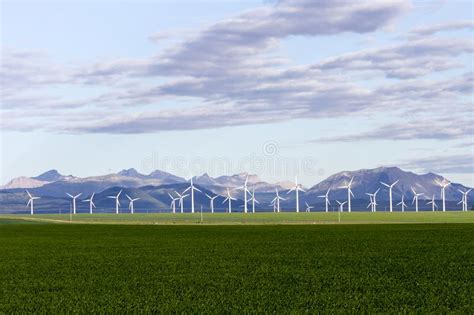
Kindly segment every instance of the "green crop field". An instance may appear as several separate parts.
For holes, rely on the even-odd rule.
[[[75,313],[150,312],[222,313],[357,312],[473,313],[474,253],[474,224],[383,224],[259,225],[175,225],[51,224],[15,224],[26,221],[2,218],[0,220],[0,313]]]
[[[474,223],[474,211],[464,212],[459,211],[437,212],[395,212],[391,213],[387,212],[358,212],[346,213],[331,212],[293,213],[295,212],[245,214],[241,213],[214,213],[177,214],[165,213],[135,214],[124,213],[118,214],[79,214],[71,216],[67,214],[41,214],[32,216],[28,215],[0,215],[0,219],[10,219],[30,221],[66,223],[72,222],[77,223],[122,224],[212,224],[216,225],[247,224],[332,224],[336,223],[349,224],[414,223]]]

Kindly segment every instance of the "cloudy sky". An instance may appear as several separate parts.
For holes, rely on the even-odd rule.
[[[396,165],[418,173],[435,172],[467,185],[474,186],[474,89],[473,61],[474,43],[473,3],[469,1],[310,0],[176,1],[5,1],[1,2],[1,134],[1,183],[20,175],[33,176],[53,167],[66,174],[84,176],[104,174],[132,167],[147,174],[157,168],[187,177],[205,172],[215,176],[245,171],[256,173],[269,182],[290,179],[297,173],[303,184],[310,186],[338,171]]]

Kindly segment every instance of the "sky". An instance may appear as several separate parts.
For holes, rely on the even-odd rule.
[[[455,182],[474,187],[474,88],[473,63],[474,41],[473,3],[469,1],[350,1],[346,0],[216,1],[50,1],[2,0],[1,4],[0,121],[0,184],[18,176],[35,176],[50,169],[81,177],[107,174],[132,167],[146,174],[158,168],[184,177],[206,173],[212,176],[245,172],[256,173],[264,180],[273,182],[298,178],[305,186],[311,186],[337,172],[394,165],[417,173],[436,172]]]

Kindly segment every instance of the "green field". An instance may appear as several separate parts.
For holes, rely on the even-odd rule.
[[[169,213],[131,214],[79,214],[71,216],[67,214],[43,214],[31,216],[27,215],[0,215],[0,220],[6,218],[47,222],[67,223],[71,222],[76,223],[124,224],[196,224],[227,225],[236,224],[240,225],[263,224],[329,224],[340,223],[344,224],[399,223],[474,223],[474,211],[464,212],[457,211],[441,212],[422,212],[395,212],[391,213],[387,212],[357,212],[347,213],[330,212],[296,213],[292,212],[247,214],[239,213],[212,213],[197,213],[173,214]]]
[[[151,312],[221,313],[362,312],[473,313],[474,253],[474,224],[397,224],[257,225],[187,225],[37,224],[14,224],[26,221],[2,218],[0,220],[0,313],[74,313]]]

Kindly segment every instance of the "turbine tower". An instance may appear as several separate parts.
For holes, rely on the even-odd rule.
[[[247,203],[248,205],[247,193],[250,194],[252,193],[248,190],[248,185],[247,187],[248,181],[248,175],[247,175],[243,186],[241,186],[234,189],[239,190],[243,190],[244,194],[244,213],[248,213],[248,208]]]
[[[120,204],[119,199],[120,195],[122,192],[122,190],[120,190],[118,194],[115,196],[109,196],[106,198],[114,199],[116,200],[115,205],[116,203],[116,214],[119,214],[119,210]]]
[[[184,191],[183,194],[179,194],[179,193],[175,191],[175,192],[178,196],[180,209],[182,214],[183,212],[184,214],[184,198],[185,198],[190,195],[188,194],[184,194]]]
[[[341,203],[340,201],[336,200],[336,201],[339,205],[339,211],[342,212],[343,212],[343,208],[344,204],[345,204],[349,201],[345,201]]]
[[[416,193],[416,192],[412,186],[411,189],[414,195],[412,202],[412,204],[415,203],[415,210],[417,213],[419,209],[418,205],[418,201],[419,197],[423,195],[423,193]]]
[[[449,184],[450,186],[450,182],[445,182],[444,180],[441,182],[435,179],[435,181],[441,188],[442,207],[444,213],[446,211],[445,196],[445,189]]]
[[[93,201],[93,200],[95,193],[92,193],[91,197],[88,199],[82,201],[85,202],[89,202],[90,214],[93,214],[93,208],[97,208],[96,207]]]
[[[330,204],[329,198],[328,198],[330,190],[330,188],[329,188],[326,193],[325,195],[321,195],[317,197],[321,198],[325,198],[325,209],[327,213],[328,211],[328,207]]]
[[[435,202],[435,195],[433,195],[431,201],[426,204],[431,204],[432,206],[432,211],[434,212],[436,207],[437,210],[438,207],[436,203]]]
[[[228,202],[228,212],[231,213],[232,213],[232,200],[237,200],[231,196],[229,188],[227,188],[227,196],[223,202],[222,203]]]
[[[351,188],[353,181],[354,177],[352,177],[348,184],[344,186],[338,187],[340,188],[347,189],[348,197],[347,201],[348,205],[348,212],[351,212],[351,196],[354,197],[353,193],[352,192]]]
[[[255,197],[255,187],[252,192],[250,201],[252,202],[252,213],[255,213],[255,203],[259,204],[259,202]]]
[[[179,199],[179,197],[173,197],[169,192],[168,195],[171,199],[170,208],[172,209],[172,213],[175,214],[176,212],[176,201],[180,200]]]
[[[30,206],[30,214],[33,215],[34,213],[34,200],[40,199],[40,197],[33,197],[27,189],[26,192],[28,194],[29,198],[27,205],[28,206]]]
[[[193,182],[193,178],[191,177],[190,181],[190,185],[187,189],[182,192],[185,193],[186,193],[186,191],[190,190],[191,198],[191,212],[194,213],[195,213],[194,200],[194,191],[197,191],[202,192],[202,191],[195,187],[194,188]]]
[[[379,182],[383,185],[389,188],[389,196],[390,208],[390,212],[393,212],[393,204],[392,199],[393,201],[392,194],[393,187],[400,181],[398,180],[396,181],[390,185],[383,182]]]
[[[472,189],[466,190],[468,191],[463,191],[458,189],[458,191],[462,194],[462,198],[460,202],[457,204],[461,204],[462,202],[462,211],[468,211],[467,198],[467,196]]]
[[[314,208],[314,207],[309,205],[306,201],[305,203],[306,207],[306,212],[308,212],[308,213],[312,211],[310,210]]]
[[[214,200],[219,196],[217,195],[213,197],[209,196],[211,195],[206,194],[206,195],[210,200],[210,205],[211,213],[214,213]]]
[[[72,197],[73,213],[74,214],[76,214],[76,200],[80,195],[81,197],[82,193],[78,193],[80,194],[74,196],[68,193],[66,193],[71,199]]]
[[[295,191],[296,195],[296,212],[299,213],[299,191],[305,192],[300,186],[299,184],[298,186],[298,180],[296,175],[295,177],[295,186],[290,189],[287,193],[288,194],[292,192],[293,191]]]
[[[129,209],[131,212],[132,215],[134,212],[134,202],[140,199],[141,198],[134,198],[134,199],[130,197],[130,196],[126,194],[126,196],[129,200]]]
[[[401,203],[400,201],[397,205],[401,205],[401,209],[403,213],[405,209],[406,206],[407,208],[407,206],[404,201],[404,195],[402,195]]]
[[[274,207],[276,207],[276,211],[279,213],[281,209],[280,206],[280,200],[287,200],[284,198],[279,196],[279,193],[277,188],[275,189],[276,193],[276,197],[272,200],[272,202],[274,205]],[[275,208],[273,209],[275,210]]]

